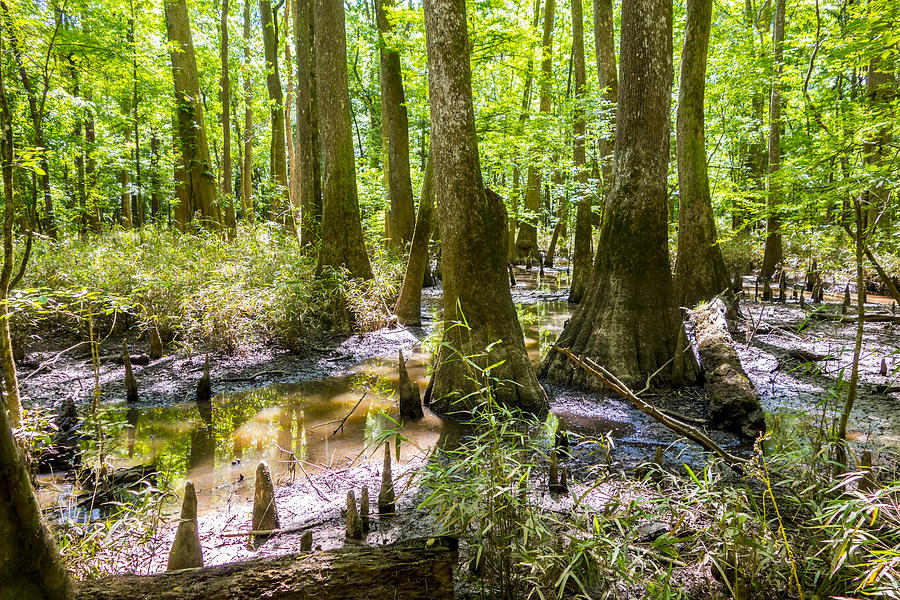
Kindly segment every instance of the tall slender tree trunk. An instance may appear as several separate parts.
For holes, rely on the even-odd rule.
[[[85,175],[88,207],[87,212],[87,219],[90,230],[95,233],[99,233],[101,229],[100,210],[96,199],[97,175],[97,166],[95,154],[96,140],[96,131],[94,109],[90,106],[86,109],[85,132]],[[84,96],[85,102],[90,105],[92,98],[90,91],[86,90]]]
[[[365,245],[358,202],[349,95],[344,13],[342,0],[315,0],[316,88],[321,107],[319,126],[323,157],[323,202],[322,237],[317,270],[320,274],[325,267],[346,268],[353,277],[372,278],[372,271]]]
[[[44,107],[49,85],[49,74],[45,79],[42,93],[39,98],[31,77],[28,73],[21,50],[19,37],[8,6],[5,1],[0,3],[0,9],[8,36],[11,53],[15,61],[23,88],[28,102],[30,119],[32,123],[33,146],[44,150],[40,156],[39,165],[42,172],[39,176],[41,194],[44,208],[43,229],[51,238],[55,238],[57,234],[57,227],[55,221],[53,200],[50,187],[50,173],[47,149],[43,124]],[[60,22],[57,18],[57,28]],[[35,188],[35,202],[37,197]]]
[[[86,236],[87,228],[87,189],[85,171],[85,162],[86,146],[84,134],[84,123],[81,112],[76,110],[73,136],[80,147],[76,149],[74,163],[76,174],[76,195],[78,214],[78,227],[79,233],[82,237]],[[78,68],[74,57],[71,53],[68,58],[70,75],[72,82],[72,96],[80,101],[81,93]]]
[[[318,243],[322,211],[319,178],[317,122],[314,118],[315,70],[313,0],[297,0],[294,21],[297,79],[296,124],[297,131],[295,146],[296,157],[294,177],[298,183],[299,201],[301,209],[301,243],[308,248],[314,248]]]
[[[527,221],[521,223],[516,241],[519,261],[531,260],[540,261],[540,254],[537,241],[537,225],[540,221],[539,215],[541,208],[542,177],[540,169],[535,165],[530,165],[527,172],[527,179],[524,203],[524,209],[530,214]],[[553,28],[555,13],[555,0],[546,0],[543,29],[540,92],[540,111],[545,117],[549,117],[551,107],[550,98],[550,87],[552,82]]]
[[[763,279],[770,279],[783,259],[783,252],[780,211],[781,199],[781,188],[779,180],[779,173],[781,161],[781,136],[782,120],[781,116],[782,90],[781,78],[783,71],[783,45],[785,25],[785,0],[775,0],[775,18],[773,30],[773,50],[774,76],[771,89],[769,117],[770,124],[768,148],[768,210],[765,247],[760,274]]]
[[[573,116],[573,160],[576,171],[575,178],[576,195],[578,199],[574,242],[572,278],[568,300],[572,302],[579,302],[584,297],[591,274],[592,244],[592,224],[591,195],[587,187],[587,175],[585,145],[585,124],[583,103],[586,82],[583,33],[583,10],[581,0],[572,0],[573,54],[573,65],[575,85],[575,108]]]
[[[3,261],[0,276],[0,361],[2,365],[5,388],[4,402],[0,404],[0,411],[3,417],[0,426],[7,428],[0,435],[4,435],[9,427],[6,414],[13,426],[19,426],[22,409],[9,324],[10,316],[7,302],[14,261],[13,234],[13,226],[15,219],[14,146],[13,119],[5,89],[2,70],[2,61],[0,61],[0,136],[0,171],[2,175],[4,198],[3,244]],[[13,556],[10,554],[0,554],[0,556]],[[0,49],[2,49],[2,40],[0,40]]]
[[[294,178],[296,170],[296,152],[292,122],[292,118],[294,91],[294,71],[290,48],[294,38],[289,30],[293,25],[291,13],[296,11],[295,0],[284,0],[285,10],[284,16],[285,26],[284,43],[285,63],[288,74],[287,93],[285,99],[285,107],[284,111],[285,117],[286,141],[288,156],[288,173],[290,205],[296,228],[296,224],[300,210],[298,183]]]
[[[598,146],[598,157],[602,179],[602,188],[605,198],[611,185],[612,165],[612,154],[614,149],[616,104],[618,91],[618,83],[614,37],[615,36],[612,0],[593,0],[595,53],[598,77],[598,89],[602,90],[601,96],[604,107],[604,114],[608,115],[608,125],[600,136]]]
[[[710,300],[715,295],[730,290],[730,279],[717,241],[716,224],[711,205],[705,144],[704,105],[707,58],[712,14],[712,0],[688,0],[685,33],[682,53],[676,125],[676,144],[679,186],[678,247],[675,272],[676,300],[681,307],[692,308],[700,301]]]
[[[272,12],[271,0],[260,0],[260,12],[266,63],[268,93],[271,105],[271,130],[272,138],[270,164],[272,165],[272,176],[277,189],[270,208],[270,217],[284,224],[289,228],[294,228],[293,214],[288,202],[288,188],[285,139],[284,100],[278,66],[278,56],[277,33]]]
[[[429,256],[428,248],[432,230],[432,218],[434,202],[433,181],[433,162],[429,156],[423,180],[415,229],[404,278],[401,287],[395,310],[399,322],[404,325],[421,325],[421,294],[426,270],[428,266]]]
[[[518,220],[517,216],[519,204],[520,190],[520,158],[516,156],[513,160],[512,195],[511,212],[509,219],[508,259],[510,263],[517,261],[518,255],[516,244],[516,235],[518,227]],[[527,50],[529,55],[523,88],[523,95],[519,120],[518,135],[522,135],[530,115],[534,75],[533,70],[533,48],[529,46]],[[540,14],[541,0],[535,0],[532,26],[532,30],[536,30],[540,21]]]
[[[250,69],[251,58],[250,43],[251,38],[250,31],[250,17],[252,0],[245,0],[243,11],[243,28],[244,62],[245,71],[243,84],[244,98],[244,119],[243,156],[241,178],[241,194],[243,214],[247,222],[254,223],[254,210],[252,200],[252,172],[253,138],[252,84]]]
[[[120,171],[119,175],[120,193],[120,225],[124,228],[129,229],[133,227],[131,180],[130,171],[128,166],[123,166]],[[129,147],[130,137],[130,131],[126,130],[125,135],[125,148]]]
[[[230,235],[234,235],[236,224],[232,175],[231,132],[231,92],[230,71],[228,61],[229,34],[228,29],[229,0],[222,0],[220,20],[221,37],[220,50],[220,58],[222,74],[220,84],[220,97],[222,108],[223,151],[222,173],[223,181],[223,191],[225,207],[225,223]]]
[[[876,173],[890,163],[890,156],[895,153],[891,150],[894,118],[891,111],[898,94],[893,66],[896,59],[896,46],[872,58],[867,68],[866,87],[867,111],[874,123],[878,123],[878,127],[864,146],[866,164]],[[883,177],[875,177],[876,183],[871,184],[863,195],[862,218],[865,227],[871,227],[877,222],[882,228],[891,224],[891,214],[889,202],[890,190]]]
[[[426,0],[424,7],[429,74],[429,95],[432,126],[432,152],[437,211],[441,225],[445,330],[434,373],[425,396],[439,412],[469,411],[485,399],[477,392],[482,382],[473,382],[464,357],[481,354],[481,358],[474,358],[483,368],[494,365],[489,375],[501,382],[491,386],[494,398],[499,402],[537,413],[546,413],[548,400],[531,367],[509,289],[507,277],[506,212],[501,197],[484,189],[479,159],[472,96],[465,0]],[[466,327],[451,324],[465,321]]]
[[[165,7],[167,32],[170,43],[170,53],[172,65],[177,119],[177,132],[182,161],[184,193],[189,200],[186,207],[190,211],[199,209],[205,225],[218,228],[215,206],[216,194],[216,184],[211,165],[195,56],[186,1],[182,0],[165,0]],[[192,219],[192,211],[182,215],[186,224]]]
[[[150,158],[150,209],[152,221],[158,223],[161,218],[160,191],[159,163],[160,165],[159,154],[159,139],[154,131],[151,137],[150,148],[151,157]]]
[[[387,165],[390,200],[390,219],[391,245],[398,246],[407,244],[412,240],[416,217],[411,184],[409,161],[409,126],[399,53],[385,44],[385,37],[390,35],[393,28],[388,19],[386,12],[393,4],[392,0],[375,0],[375,8],[377,25],[381,39],[380,46],[381,112],[387,147]]]
[[[133,222],[136,226],[142,226],[145,220],[144,215],[144,206],[142,190],[142,178],[140,155],[140,148],[139,117],[138,113],[139,105],[138,74],[138,68],[137,49],[135,43],[134,1],[130,2],[131,16],[128,21],[128,42],[131,47],[132,59],[132,110],[134,145],[133,151],[135,179],[135,184],[132,196],[133,204],[132,216]]]
[[[626,0],[622,6],[621,63],[622,76],[618,93],[613,185],[604,215],[594,268],[588,290],[556,344],[598,362],[628,385],[643,385],[648,375],[660,370],[657,383],[673,381],[674,372],[666,363],[674,357],[684,330],[675,299],[669,264],[667,214],[667,178],[669,150],[669,113],[672,79],[672,0]],[[552,349],[542,363],[538,374],[560,384],[598,390],[601,384],[569,364],[565,355]],[[687,382],[696,379],[696,364],[685,360],[684,378]]]

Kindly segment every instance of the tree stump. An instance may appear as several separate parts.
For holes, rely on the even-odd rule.
[[[347,492],[346,507],[346,539],[359,540],[363,539],[362,524],[357,509],[356,501],[354,492],[351,490]]]
[[[169,556],[167,569],[170,571],[198,567],[203,567],[202,547],[199,535],[197,516],[197,499],[194,486],[190,480],[185,483],[185,489],[181,514],[181,518]]]
[[[378,499],[378,509],[380,515],[394,516],[395,512],[395,496],[392,479],[390,447],[388,443],[385,443],[384,461],[383,466],[381,486]]]
[[[128,403],[135,403],[139,402],[139,397],[137,383],[133,373],[132,365],[128,349],[127,340],[123,341],[122,359],[125,370],[125,375],[126,397]]]
[[[152,360],[160,359],[164,354],[164,347],[157,326],[152,326],[149,333],[150,341],[150,350],[149,355]]]
[[[198,380],[197,389],[197,402],[210,403],[212,396],[210,371],[209,358],[208,353],[205,357],[204,370],[203,376]]]
[[[260,461],[256,470],[256,475],[251,531],[266,531],[278,529],[280,525],[274,494],[274,486],[269,467],[265,461]],[[258,545],[268,538],[264,535],[252,535],[251,540],[252,545]]]
[[[418,383],[412,383],[409,378],[402,351],[398,351],[399,359],[399,380],[398,384],[399,404],[399,410],[401,418],[413,420],[420,419],[424,416]]]

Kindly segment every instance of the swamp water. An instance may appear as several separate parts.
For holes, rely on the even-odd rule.
[[[254,472],[259,459],[268,461],[278,485],[317,475],[340,474],[356,466],[379,470],[383,454],[375,449],[384,435],[400,428],[396,420],[397,349],[402,349],[410,378],[423,392],[428,380],[432,350],[439,340],[440,292],[426,291],[424,328],[393,329],[387,336],[396,342],[377,357],[356,363],[337,376],[260,387],[248,391],[219,393],[208,406],[192,401],[162,406],[109,405],[105,419],[113,432],[107,448],[111,468],[153,464],[178,492],[188,478],[196,485],[201,515],[248,505],[252,502]],[[621,468],[630,468],[652,457],[656,448],[663,448],[669,461],[702,467],[706,455],[618,397],[604,398],[569,390],[556,389],[547,430],[558,424],[582,438],[572,451],[581,466],[618,462]],[[560,333],[572,309],[566,301],[566,272],[549,270],[544,277],[519,270],[514,295],[532,363],[536,365]],[[776,339],[756,340],[752,348],[738,343],[744,365],[760,393],[765,409],[773,414],[815,411],[820,398],[828,395],[827,385],[813,385],[797,372],[784,372],[775,381]],[[403,425],[398,468],[421,462],[439,444],[450,443],[464,432],[458,423],[440,419],[426,408],[424,419]],[[61,509],[63,515],[80,521],[100,517],[100,511],[75,508],[74,486],[64,481],[45,479],[40,495],[43,507]],[[857,430],[867,423],[882,422],[881,442],[891,446],[897,441],[896,412],[886,407],[897,400],[861,397]],[[652,402],[698,418],[704,416],[703,400],[696,389],[659,397],[647,396]],[[789,305],[748,303],[743,311],[751,317],[764,310],[767,321],[796,317]],[[724,431],[707,432],[721,447],[747,454],[753,445]],[[895,417],[869,415],[865,405],[873,404]]]

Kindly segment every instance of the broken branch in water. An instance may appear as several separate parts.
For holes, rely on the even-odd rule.
[[[719,456],[736,472],[740,475],[744,475],[744,466],[748,464],[748,460],[735,456],[723,449],[700,430],[665,414],[653,406],[643,401],[623,383],[603,367],[590,360],[574,355],[569,349],[553,345],[554,349],[566,355],[573,363],[601,381],[605,385],[630,401],[633,405],[646,414],[654,418],[675,432],[695,442],[706,450]]]
[[[367,394],[369,390],[366,390],[351,410],[340,422],[338,426],[331,435],[332,436],[336,435],[338,431],[342,431],[344,425],[347,419],[353,414]]]

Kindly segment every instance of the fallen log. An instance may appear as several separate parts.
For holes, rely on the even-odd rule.
[[[80,582],[76,587],[75,600],[231,600],[237,598],[265,598],[269,600],[317,600],[321,599],[362,600],[440,600],[454,598],[453,572],[458,560],[456,539],[447,537],[413,539],[379,547],[352,545],[332,551],[271,557],[210,567],[169,572],[149,576],[117,575],[98,580]]]
[[[697,341],[699,359],[704,375],[704,386],[709,399],[709,418],[713,425],[753,438],[766,429],[764,415],[757,394],[742,367],[727,327],[725,316],[725,306],[721,299],[715,299],[705,306],[688,312],[693,323]]]

